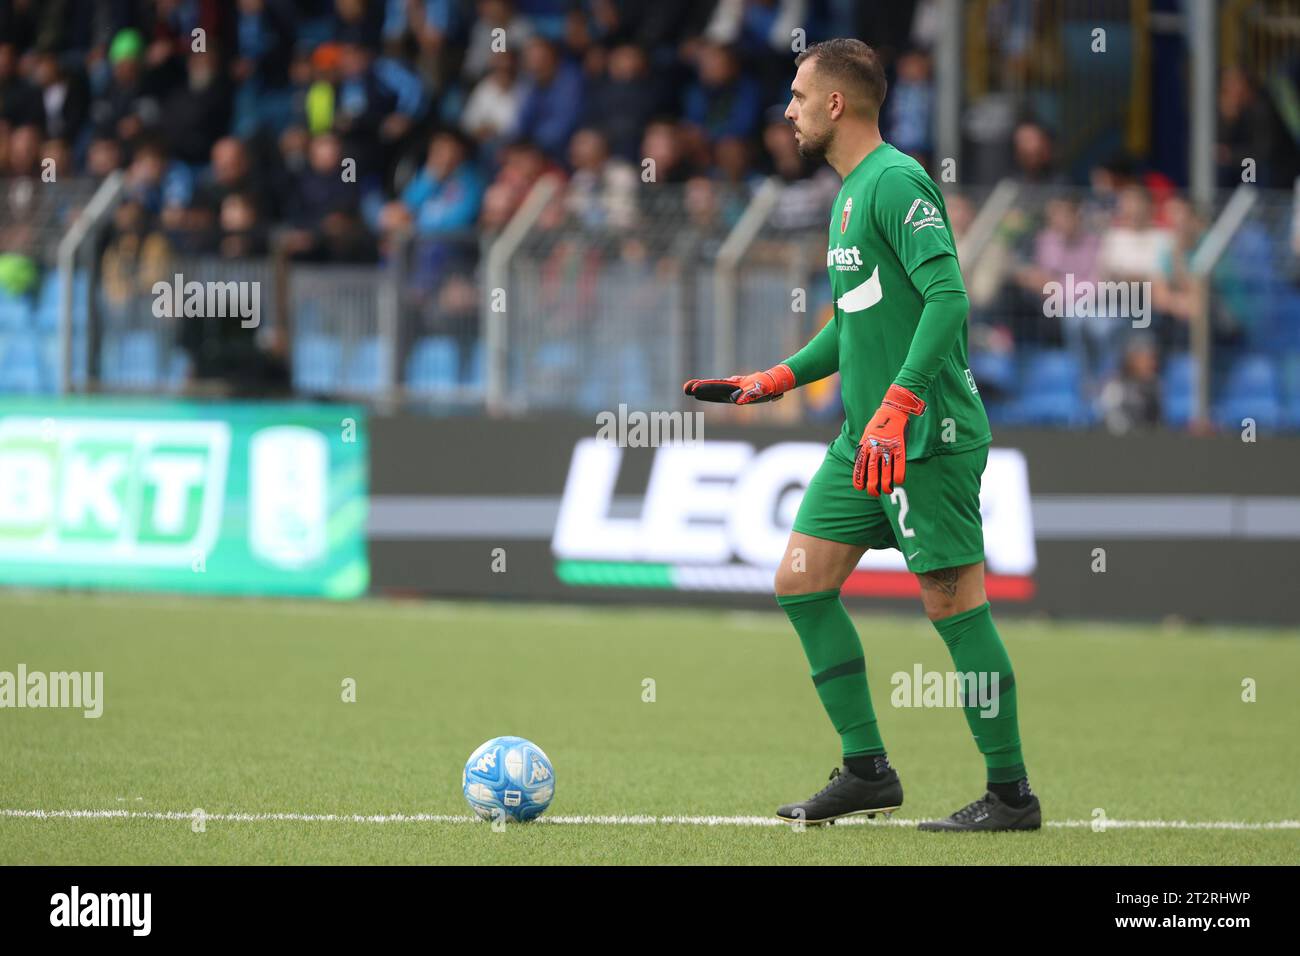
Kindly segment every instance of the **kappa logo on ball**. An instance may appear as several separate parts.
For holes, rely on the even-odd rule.
[[[473,812],[482,820],[524,822],[535,818],[545,811],[555,794],[555,772],[545,753],[534,743],[524,738],[513,736],[503,736],[487,741],[472,753],[467,760],[462,778],[463,793]]]

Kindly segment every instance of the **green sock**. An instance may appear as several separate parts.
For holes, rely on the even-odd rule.
[[[932,623],[948,647],[957,673],[984,675],[985,693],[992,691],[992,674],[998,678],[995,716],[984,716],[995,712],[994,701],[987,701],[987,711],[977,704],[963,707],[966,719],[987,767],[988,783],[1014,782],[1026,776],[1018,728],[1015,684],[1010,660],[992,619],[989,603]]]
[[[867,682],[865,661],[860,640],[836,589],[808,594],[777,596],[777,601],[787,614],[801,641],[810,666],[813,681],[824,708],[842,741],[842,751],[845,756],[852,756],[884,753],[885,747],[880,736]]]

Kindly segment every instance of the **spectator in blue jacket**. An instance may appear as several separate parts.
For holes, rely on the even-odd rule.
[[[515,135],[536,142],[551,159],[563,160],[569,140],[577,127],[582,113],[585,92],[582,71],[578,65],[562,59],[559,50],[553,42],[540,36],[528,40],[524,53],[524,73],[528,85]]]
[[[485,186],[483,176],[469,155],[469,145],[463,135],[451,130],[445,130],[436,134],[430,143],[425,164],[403,189],[399,200],[385,208],[380,223],[388,230],[410,228],[422,238],[472,227],[477,218]]]
[[[380,176],[423,111],[424,101],[422,86],[417,76],[395,60],[388,58],[375,58],[371,50],[356,42],[344,42],[341,47],[341,73],[334,100],[334,130],[342,135],[347,156],[357,159],[359,181],[364,182],[371,177]]]
[[[263,127],[278,131],[288,124],[290,105],[289,67],[292,60],[296,33],[296,12],[290,0],[238,0],[235,35],[235,58],[230,68],[231,78],[236,82],[238,91],[235,109],[235,129],[238,135],[248,135]]]
[[[700,129],[710,142],[730,137],[749,138],[756,132],[762,108],[762,99],[758,83],[742,73],[737,56],[731,48],[719,44],[705,43],[700,46],[696,64],[698,78],[687,90],[685,105],[685,120]]]

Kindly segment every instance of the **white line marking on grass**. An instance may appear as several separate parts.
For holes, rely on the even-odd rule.
[[[202,813],[203,820],[243,823],[274,822],[337,822],[367,824],[405,823],[474,823],[482,821],[472,815],[436,814],[310,814],[283,812],[259,813]],[[790,826],[784,821],[765,816],[583,815],[570,816],[542,816],[535,822],[556,825],[595,825],[636,826],[656,825],[773,827]],[[196,817],[193,813],[176,811],[85,810],[40,810],[0,809],[0,818],[188,821]],[[1104,823],[1106,829],[1249,830],[1300,830],[1300,820],[1263,821],[1109,820]],[[912,827],[921,821],[915,819],[889,818],[875,821],[855,817],[842,820],[837,825],[880,825]],[[1045,826],[1051,828],[1091,828],[1094,820],[1047,820]]]

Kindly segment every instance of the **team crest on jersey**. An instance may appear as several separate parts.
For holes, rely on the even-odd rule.
[[[845,233],[849,222],[852,208],[852,197],[847,197],[843,208],[841,218],[841,234]]]

